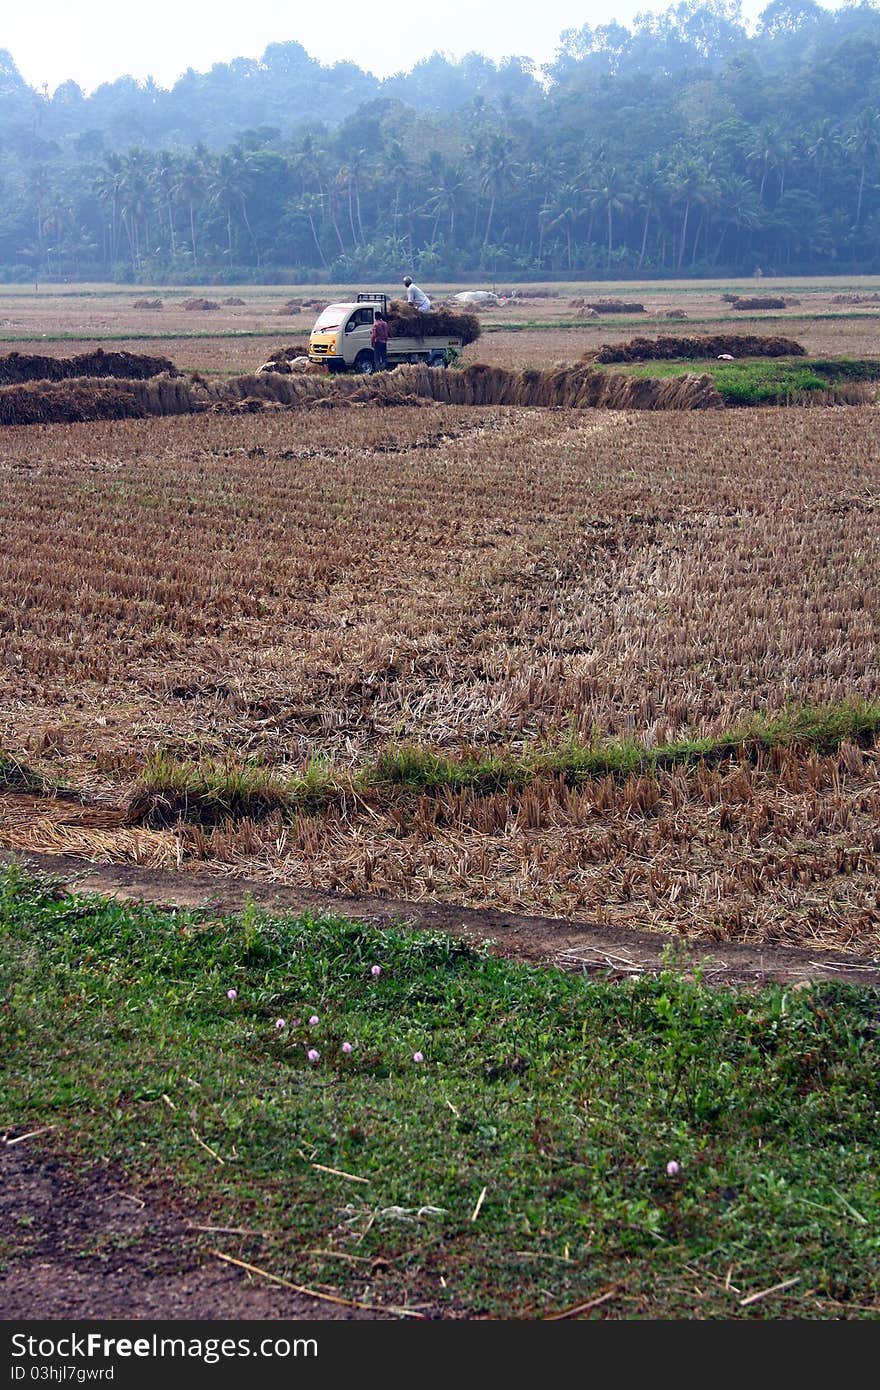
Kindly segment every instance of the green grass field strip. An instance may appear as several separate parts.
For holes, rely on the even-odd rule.
[[[314,759],[304,776],[286,777],[257,762],[187,762],[161,752],[154,755],[139,778],[131,810],[137,817],[161,821],[179,817],[214,820],[219,816],[260,816],[276,811],[315,811],[342,800],[360,797],[382,802],[398,791],[419,793],[469,789],[481,795],[524,789],[532,783],[561,778],[572,787],[589,779],[607,776],[623,779],[677,767],[692,768],[734,759],[752,759],[775,748],[790,747],[830,754],[846,742],[869,743],[880,733],[880,704],[850,702],[823,709],[795,708],[771,718],[753,719],[726,733],[706,738],[687,738],[651,748],[635,739],[600,739],[588,744],[576,738],[518,753],[486,755],[468,752],[452,758],[412,743],[387,747],[371,766],[344,772],[325,759]]]
[[[14,866],[0,873],[0,976],[4,1029],[0,1116],[7,1133],[51,1126],[50,1145],[85,1175],[96,1162],[119,1167],[130,1192],[148,1181],[204,1213],[203,1224],[248,1232],[203,1234],[204,1244],[300,1284],[386,1306],[425,1305],[537,1318],[614,1289],[595,1316],[812,1318],[876,1316],[880,1294],[880,1137],[877,1130],[880,994],[832,983],[797,991],[709,988],[669,957],[661,974],[622,982],[523,966],[441,937],[370,927],[343,919],[269,916],[251,904],[233,919],[67,894]],[[31,1232],[11,1219],[0,1237],[0,1260],[27,1253]]]
[[[880,380],[880,359],[783,358],[749,359],[728,363],[715,359],[681,359],[625,364],[606,364],[605,369],[651,379],[668,379],[689,373],[708,374],[728,405],[782,404],[820,392],[833,392],[839,387]]]
[[[482,795],[521,790],[540,781],[562,778],[570,787],[604,775],[622,779],[676,768],[692,769],[729,760],[751,759],[780,747],[830,754],[847,742],[870,744],[880,733],[880,704],[853,700],[824,708],[794,707],[772,717],[753,717],[727,732],[709,737],[684,739],[650,747],[634,738],[599,738],[589,743],[575,737],[519,752],[488,754],[464,752],[454,758],[413,743],[389,745],[372,764],[351,770],[338,768],[330,759],[314,758],[303,775],[286,775],[255,760],[186,760],[162,750],[152,756],[139,775],[130,805],[132,818],[162,823],[179,818],[213,821],[222,817],[259,817],[275,812],[315,812],[334,803],[359,797],[381,802],[398,793],[472,790]],[[0,788],[52,791],[52,777],[8,753],[0,752]]]

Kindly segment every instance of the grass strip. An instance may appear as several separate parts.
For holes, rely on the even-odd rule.
[[[305,774],[291,777],[256,762],[185,762],[165,753],[157,753],[144,768],[131,803],[132,818],[166,823],[179,817],[211,823],[224,817],[263,816],[275,811],[314,812],[334,803],[367,799],[376,803],[400,788],[421,793],[469,790],[481,795],[520,790],[547,778],[563,778],[569,785],[604,776],[623,778],[680,767],[691,768],[736,758],[752,759],[775,748],[789,747],[829,754],[848,742],[868,744],[880,733],[880,704],[852,701],[822,708],[792,707],[773,717],[757,717],[728,732],[704,738],[687,738],[653,747],[631,738],[598,739],[588,743],[573,737],[557,745],[514,753],[446,755],[416,744],[395,744],[383,750],[374,764],[345,772],[326,759],[314,759]]]
[[[659,361],[635,364],[614,364],[614,369],[633,375],[655,379],[667,379],[693,372],[709,375],[727,405],[734,406],[782,405],[800,402],[820,393],[836,394],[845,399],[847,387],[880,380],[880,359],[796,359],[774,358],[726,362],[715,359]]]
[[[867,1318],[880,1310],[880,1138],[875,1121],[880,1071],[880,991],[830,984],[792,991],[709,988],[670,956],[659,974],[623,982],[526,967],[440,936],[377,928],[339,918],[271,916],[252,905],[230,919],[65,893],[14,866],[0,873],[0,986],[4,1023],[0,1108],[7,1134],[52,1126],[48,1142],[85,1176],[98,1159],[123,1169],[127,1192],[147,1184],[209,1214],[211,1247],[298,1284],[384,1306],[423,1305],[460,1314],[541,1318],[616,1291],[588,1316],[620,1318]],[[0,1239],[0,1257],[13,1266],[39,1246],[41,1236],[11,1214]]]

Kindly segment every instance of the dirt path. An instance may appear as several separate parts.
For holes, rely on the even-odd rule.
[[[205,907],[222,914],[240,911],[248,899],[275,911],[333,913],[383,925],[398,923],[419,931],[447,932],[474,942],[488,942],[497,954],[530,962],[620,977],[660,971],[670,946],[675,946],[677,962],[685,968],[702,967],[704,982],[722,985],[802,984],[829,979],[880,988],[880,960],[863,958],[846,953],[738,943],[677,942],[669,936],[631,928],[596,927],[563,919],[519,915],[491,908],[475,909],[440,903],[322,893],[202,871],[152,869],[126,865],[95,865],[67,856],[1,850],[0,862],[23,862],[54,876],[74,890],[175,907]]]
[[[48,1135],[26,1139],[24,1132],[0,1137],[0,1321],[116,1319],[267,1320],[389,1319],[404,1316],[391,1311],[373,1311],[283,1287],[218,1259],[203,1248],[211,1236],[195,1228],[211,1224],[209,1216],[174,1205],[164,1192],[133,1193],[122,1176],[98,1167],[85,1177],[73,1173],[44,1146]]]

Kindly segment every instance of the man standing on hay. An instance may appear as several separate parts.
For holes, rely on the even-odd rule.
[[[431,302],[427,295],[417,286],[413,282],[410,276],[404,276],[403,283],[406,288],[406,293],[407,303],[413,305],[418,312],[425,313],[429,312],[431,308]]]

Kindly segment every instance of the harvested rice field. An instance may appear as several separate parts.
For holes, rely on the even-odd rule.
[[[880,662],[880,415],[875,404],[825,409],[643,410],[444,404],[421,398],[396,405],[353,396],[347,409],[299,408],[5,427],[0,434],[0,612],[0,848],[216,875],[326,892],[499,909],[690,940],[880,956]],[[729,286],[613,287],[648,308],[634,321],[579,320],[571,301],[598,287],[566,286],[486,311],[467,361],[518,370],[572,363],[601,344],[665,332],[786,334],[816,352],[877,354],[877,303],[835,304],[835,295],[874,293],[874,284],[784,287],[800,304],[758,321],[720,299]],[[271,350],[307,335],[313,312],[278,321],[286,289],[241,291],[259,302],[210,311],[132,310],[133,292],[53,297],[54,338],[42,294],[0,296],[0,349],[65,357],[96,350],[149,353],[210,378],[252,372]],[[681,303],[691,322],[672,330],[660,314]]]
[[[783,334],[801,341],[810,355],[880,356],[880,279],[874,277],[748,279],[744,280],[641,282],[573,282],[523,286],[496,284],[482,287],[496,291],[500,302],[478,309],[483,336],[464,350],[463,361],[519,370],[571,362],[604,344],[626,341],[635,334],[743,332]],[[62,357],[98,349],[142,352],[171,358],[182,373],[196,371],[213,380],[253,371],[278,347],[306,341],[320,307],[364,289],[397,290],[387,285],[263,286],[155,289],[116,285],[56,286],[0,285],[0,351],[38,352]],[[783,299],[786,307],[752,311],[735,309],[731,297]],[[470,286],[426,285],[437,303]],[[589,314],[588,306],[610,300],[633,311]]]

